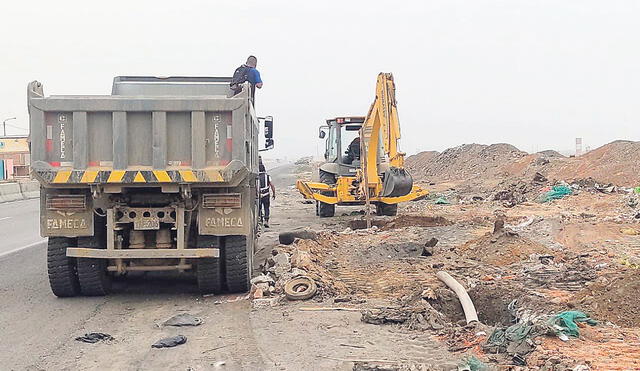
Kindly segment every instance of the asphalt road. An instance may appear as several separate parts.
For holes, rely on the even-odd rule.
[[[38,245],[43,245],[44,240],[39,233],[39,199],[33,199],[6,203],[0,203],[0,257],[26,247],[35,247]]]

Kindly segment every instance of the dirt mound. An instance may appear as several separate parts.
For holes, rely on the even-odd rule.
[[[539,155],[548,158],[565,158],[567,157],[558,152],[554,150],[545,150],[537,153]]]
[[[406,158],[405,163],[406,167],[413,176],[421,176],[424,171],[424,169],[428,167],[432,161],[440,152],[434,151],[424,151],[410,156]]]
[[[433,157],[424,169],[424,177],[428,179],[431,178],[438,181],[453,180],[465,180],[471,177],[478,177],[495,176],[503,165],[527,155],[526,153],[509,144],[501,143],[491,145],[471,144],[467,144],[447,149],[443,152]]]
[[[637,293],[640,292],[640,273],[634,269],[628,269],[627,271],[620,274],[605,284],[599,283],[590,287],[579,294],[578,305],[599,321],[609,321],[617,325],[625,327],[636,327],[640,326],[640,302],[637,298]]]
[[[504,266],[519,262],[528,259],[531,254],[548,254],[550,251],[546,246],[513,233],[507,231],[498,233],[487,233],[479,238],[470,241],[461,246],[459,250],[462,254],[472,259],[498,266]]]
[[[571,158],[563,159],[551,163],[550,169],[548,173],[548,177],[557,179],[572,180],[591,177],[597,180],[601,183],[612,183],[621,186],[625,186],[634,187],[640,185],[640,162],[637,161],[640,156],[640,142],[618,140],[607,144],[576,158]]]

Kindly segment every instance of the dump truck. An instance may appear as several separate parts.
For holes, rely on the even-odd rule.
[[[201,293],[242,292],[248,290],[257,238],[258,206],[257,176],[259,151],[273,148],[273,121],[271,117],[257,118],[250,85],[245,82],[240,93],[235,94],[229,89],[229,77],[140,77],[122,76],[114,78],[111,95],[44,95],[42,83],[34,81],[28,84],[32,175],[41,183],[40,228],[42,237],[48,237],[47,260],[49,281],[53,293],[58,297],[106,295],[110,290],[112,277],[133,272],[174,271],[195,275]],[[259,129],[264,124],[265,148],[259,149]]]
[[[316,200],[316,215],[323,217],[334,217],[336,205],[358,205],[371,204],[375,205],[377,215],[396,216],[398,203],[420,199],[428,195],[428,191],[414,184],[411,176],[404,168],[404,153],[399,151],[400,129],[395,96],[395,85],[392,73],[380,73],[377,78],[376,95],[367,116],[342,116],[326,120],[326,124],[319,127],[319,137],[325,140],[325,162],[319,166],[318,182],[297,181],[296,186],[305,199]]]

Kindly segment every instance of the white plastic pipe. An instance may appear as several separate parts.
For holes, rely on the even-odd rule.
[[[461,284],[452,277],[445,271],[440,271],[437,273],[437,277],[446,284],[449,288],[455,292],[458,297],[463,309],[467,324],[474,322],[478,322],[477,312],[472,301],[467,292]]]

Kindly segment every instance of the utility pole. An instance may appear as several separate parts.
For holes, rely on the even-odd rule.
[[[5,137],[7,136],[6,131],[6,122],[11,120],[15,120],[17,118],[15,117],[10,117],[12,118],[8,118],[4,120],[3,121],[3,136]]]

